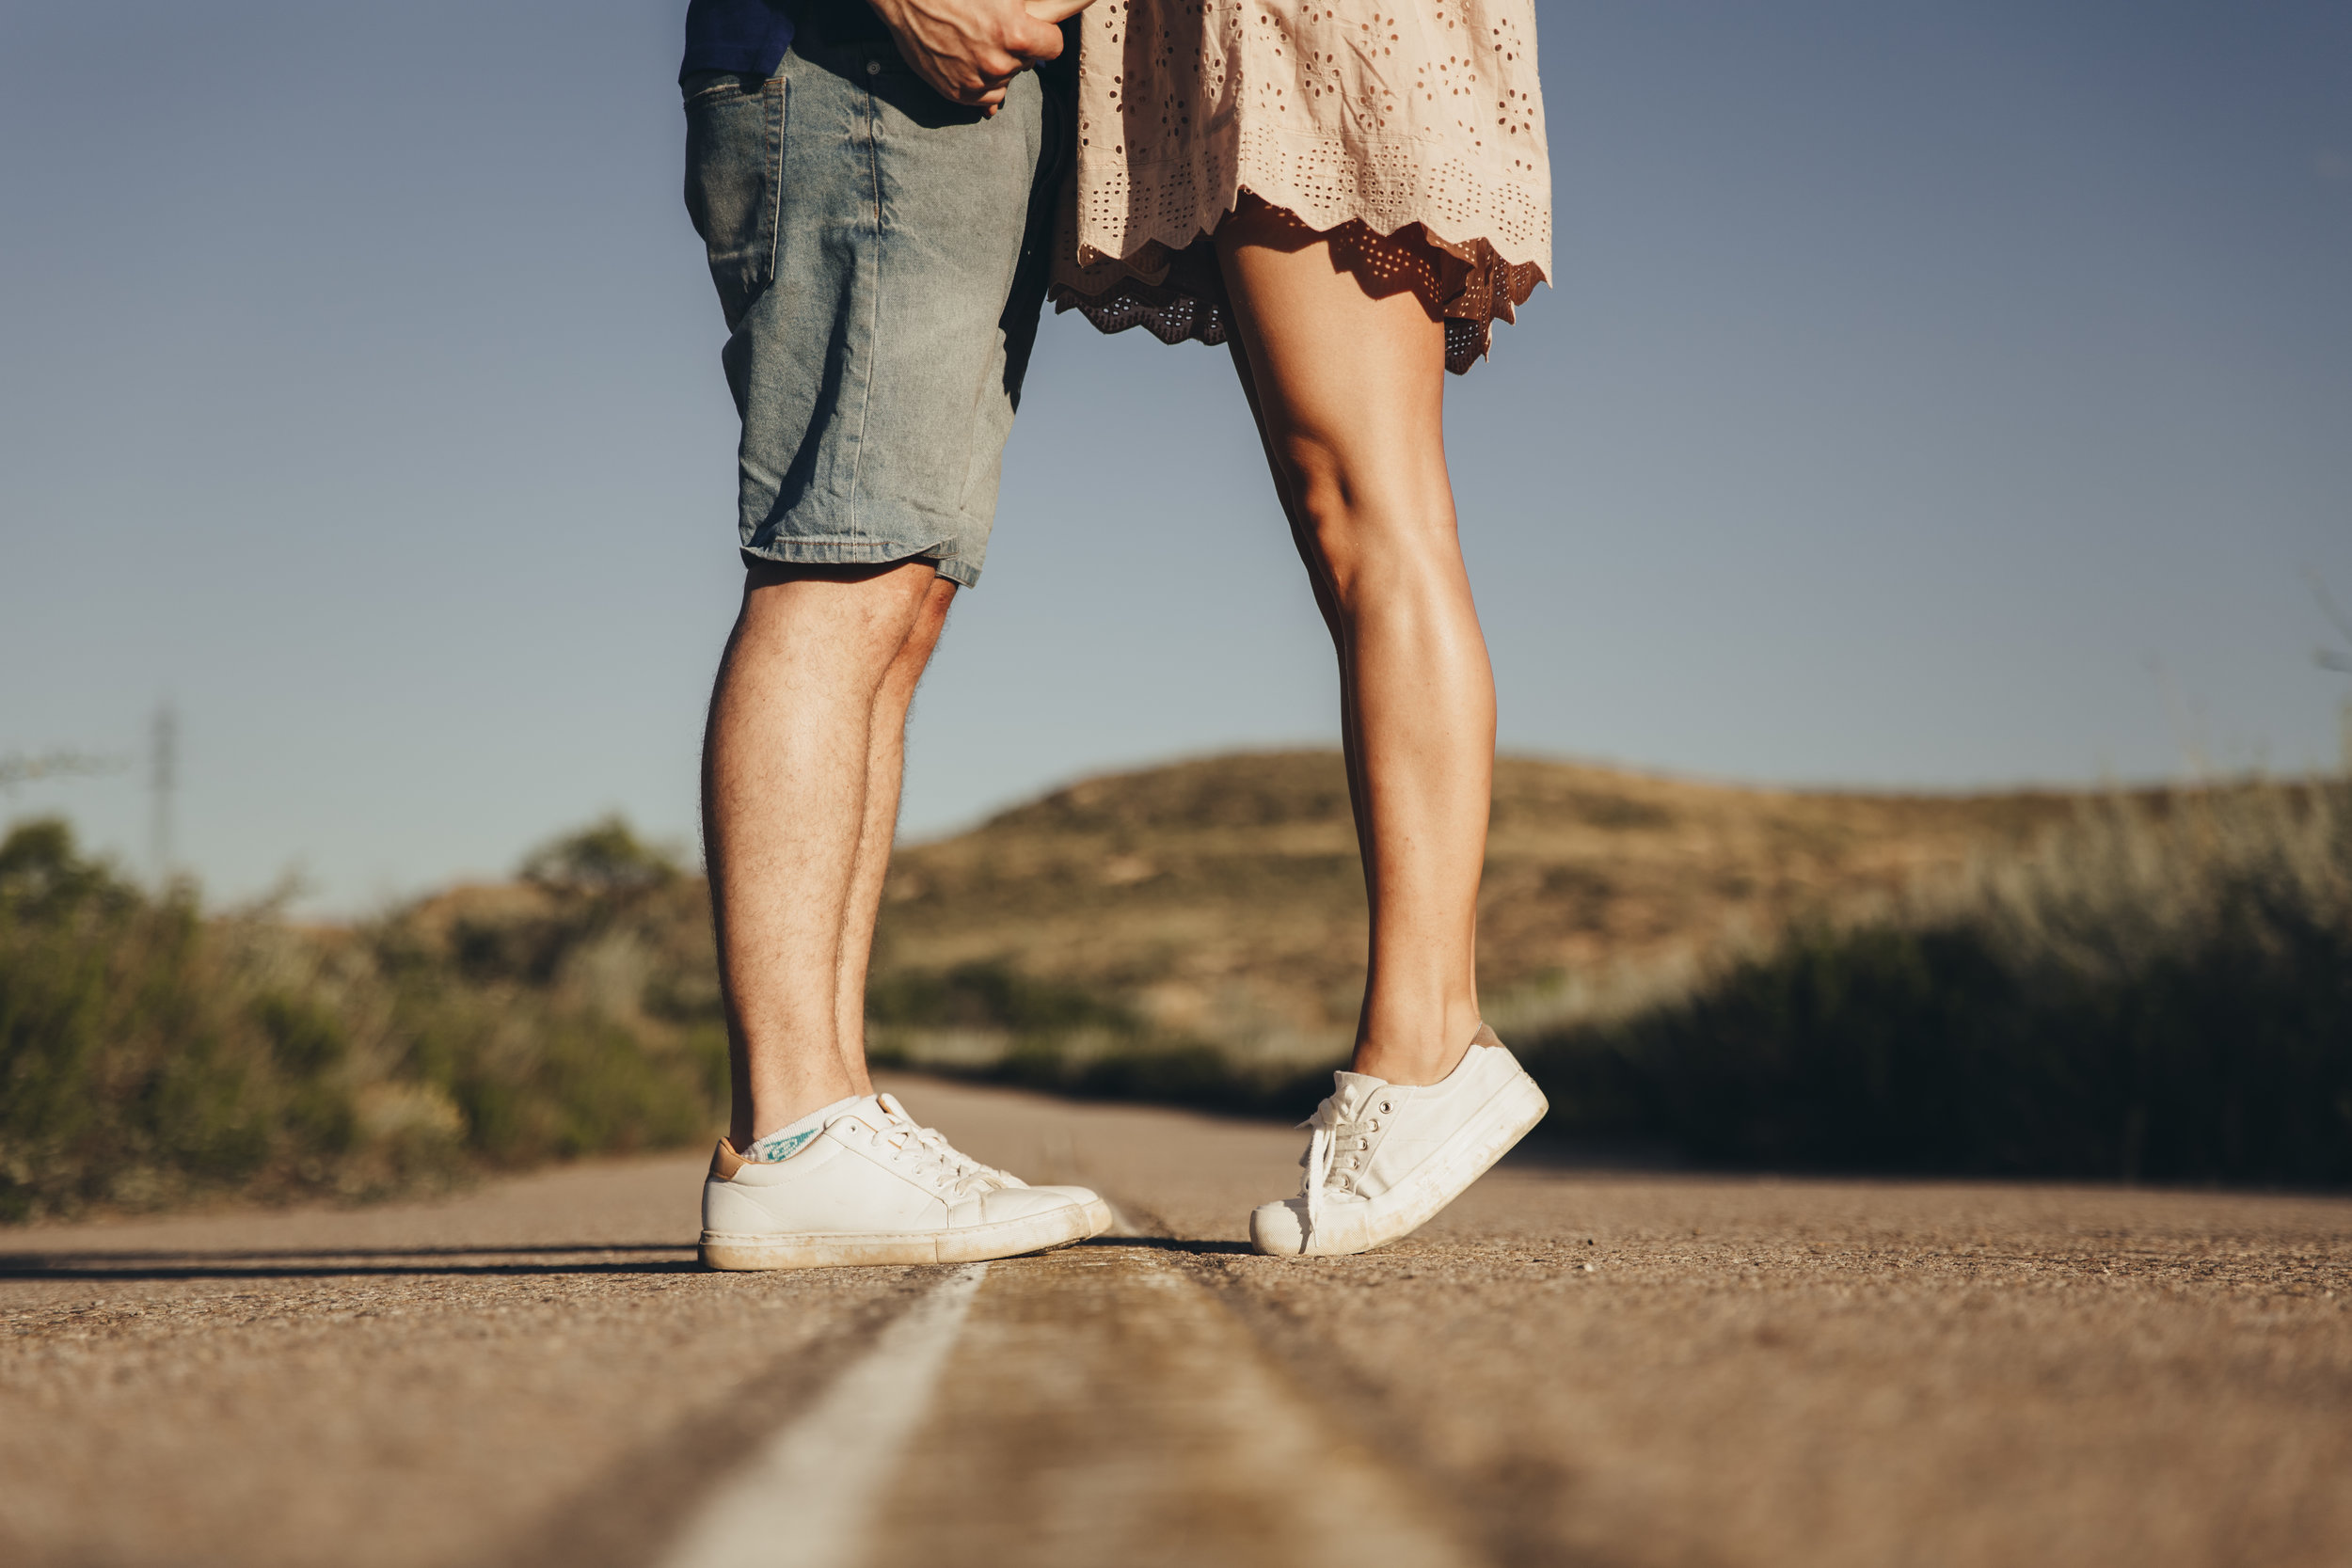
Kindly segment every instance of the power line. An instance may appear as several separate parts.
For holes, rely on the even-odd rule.
[[[35,754],[18,753],[0,755],[0,789],[11,790],[22,784],[55,778],[99,776],[122,771],[129,764],[121,757],[63,750]]]

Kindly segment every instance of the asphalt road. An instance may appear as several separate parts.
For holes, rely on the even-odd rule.
[[[1420,1235],[1364,1258],[1282,1263],[1246,1253],[1247,1207],[1295,1188],[1299,1134],[1177,1113],[1074,1105],[915,1080],[891,1085],[974,1153],[1038,1179],[1090,1180],[1119,1203],[1132,1235],[985,1267],[712,1275],[691,1263],[699,1156],[599,1164],[497,1182],[450,1201],[355,1211],[247,1212],[0,1234],[0,1560],[9,1564],[867,1564],[1695,1565],[2342,1564],[2352,1562],[2352,1199],[2049,1187],[1734,1180],[1510,1161]]]

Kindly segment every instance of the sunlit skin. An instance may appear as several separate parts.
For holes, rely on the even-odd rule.
[[[1352,1065],[1393,1083],[1434,1083],[1454,1068],[1476,1029],[1475,910],[1491,785],[1495,713],[1491,672],[1459,547],[1442,443],[1443,325],[1412,291],[1375,295],[1298,227],[1248,203],[1216,235],[1240,335],[1236,355],[1283,505],[1340,657],[1344,745],[1372,911],[1368,977]],[[942,629],[955,588],[919,561],[883,569],[765,568],[752,574],[714,693],[705,768],[706,832],[734,1053],[733,1140],[739,1146],[840,1098],[870,1092],[862,1037],[865,980],[899,798],[907,707]]]
[[[899,805],[907,708],[944,626],[956,586],[921,561],[878,568],[763,567],[752,571],[712,698],[704,760],[705,836],[731,1044],[731,1139],[739,1148],[838,1099],[872,1092],[864,1050],[864,997],[873,933]],[[1083,8],[1080,0],[871,0],[911,69],[949,101],[994,114],[1012,76],[1062,52],[1058,22]]]
[[[732,1140],[739,1147],[841,1098],[871,1092],[864,1051],[864,990],[899,800],[907,708],[943,628],[955,586],[920,561],[881,568],[764,567],[752,571],[712,698],[703,767],[705,834],[731,1043]],[[1059,55],[1064,43],[1057,24],[1083,7],[1067,0],[872,0],[912,70],[950,101],[994,114],[1013,75]]]
[[[730,1138],[739,1148],[836,1100],[870,1092],[863,1038],[864,996],[873,932],[898,810],[907,709],[946,619],[955,585],[918,560],[881,568],[764,567],[752,571],[713,694],[704,760],[705,833],[730,1034],[733,1100]]]
[[[1234,354],[1286,515],[1338,653],[1345,754],[1372,914],[1367,985],[1354,1049],[1354,1069],[1402,1085],[1437,1083],[1460,1061],[1479,1025],[1475,980],[1476,906],[1491,793],[1496,715],[1492,673],[1461,554],[1443,447],[1444,326],[1429,300],[1406,288],[1376,294],[1335,259],[1328,243],[1250,198],[1215,236],[1238,334]]]
[[[1294,221],[1248,199],[1216,235],[1239,334],[1234,354],[1292,531],[1339,655],[1345,753],[1372,913],[1367,985],[1353,1053],[1355,1069],[1402,1084],[1435,1083],[1453,1069],[1477,1028],[1474,922],[1491,784],[1495,718],[1492,674],[1458,545],[1442,441],[1443,326],[1429,300],[1408,290],[1371,290]],[[765,567],[752,572],[712,699],[704,776],[707,848],[732,1046],[732,1139],[739,1147],[841,1098],[871,1092],[864,1053],[863,993],[899,800],[907,708],[943,627],[955,587],[918,561],[878,569]],[[1060,50],[1053,24],[1082,8],[1056,0],[875,0],[911,66],[952,101],[993,110],[1012,72]]]

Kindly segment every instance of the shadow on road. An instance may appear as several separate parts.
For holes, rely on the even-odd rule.
[[[1194,1240],[1164,1236],[1114,1235],[1104,1234],[1077,1243],[1084,1247],[1134,1247],[1197,1255],[1233,1254],[1250,1254],[1253,1250],[1248,1243],[1240,1242]]]
[[[183,1251],[90,1251],[0,1253],[0,1280],[161,1282],[167,1281],[411,1276],[554,1275],[647,1275],[702,1272],[690,1244],[663,1244],[355,1249]],[[1080,1243],[1085,1246],[1142,1248],[1196,1255],[1247,1254],[1252,1249],[1243,1242],[1189,1240],[1167,1236],[1104,1236]]]
[[[1657,1140],[1596,1138],[1578,1135],[1549,1136],[1541,1129],[1506,1153],[1499,1164],[1502,1169],[1568,1170],[1598,1174],[1618,1173],[1640,1175],[1692,1170],[1691,1164],[1673,1144]]]
[[[700,1268],[686,1244],[584,1245],[206,1252],[104,1251],[0,1254],[0,1279],[148,1281],[427,1275],[658,1275],[694,1272]]]

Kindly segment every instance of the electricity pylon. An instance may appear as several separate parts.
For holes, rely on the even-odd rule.
[[[156,708],[151,727],[151,854],[156,886],[160,889],[169,885],[173,864],[172,807],[176,783],[177,717],[171,704],[167,700]]]
[[[2352,621],[2335,602],[2315,569],[2306,573],[2310,585],[2322,611],[2344,642],[2344,650],[2324,646],[2314,650],[2313,660],[2320,668],[2352,674]],[[2352,777],[2352,696],[2344,700],[2340,712],[2340,741],[2343,771]]]

